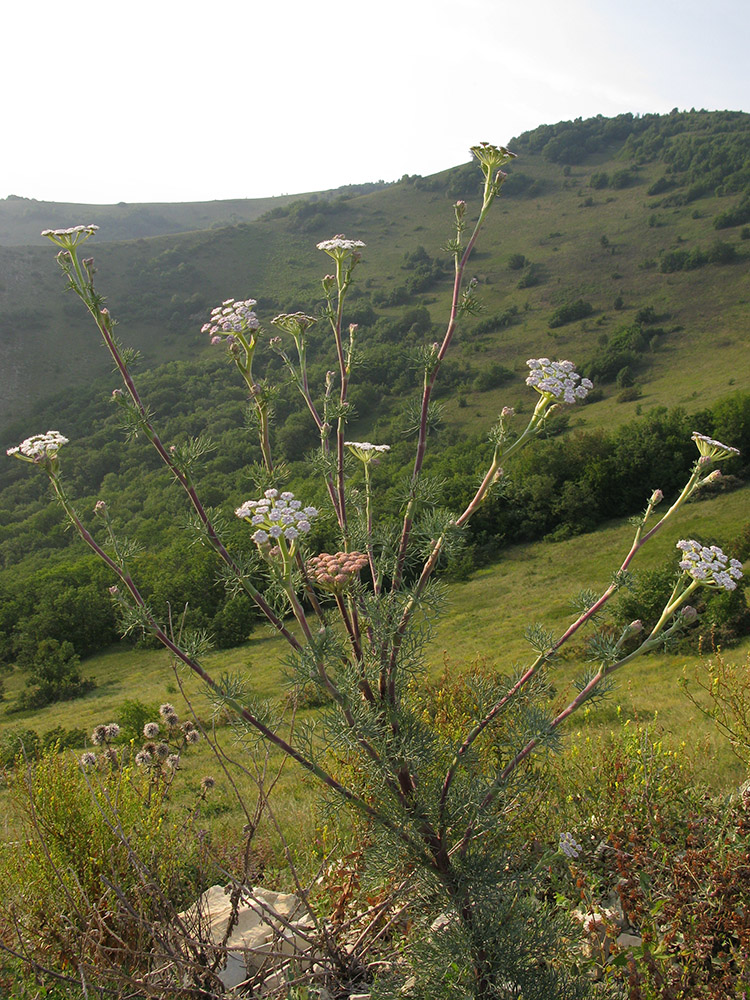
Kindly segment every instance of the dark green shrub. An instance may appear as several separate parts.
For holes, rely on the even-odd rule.
[[[550,328],[557,328],[568,323],[576,321],[587,317],[593,313],[593,306],[589,303],[580,298],[574,302],[563,305],[557,308],[553,313],[549,321]]]
[[[27,689],[18,699],[19,706],[25,708],[39,708],[56,701],[67,700],[81,696],[94,687],[93,681],[82,679],[80,669],[80,659],[70,642],[60,642],[55,639],[44,639],[38,643],[34,659],[29,671]]]

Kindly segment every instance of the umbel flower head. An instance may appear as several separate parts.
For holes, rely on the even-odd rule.
[[[302,339],[307,329],[312,326],[317,322],[316,318],[300,312],[289,314],[279,314],[271,320],[271,323],[292,336],[297,341]]]
[[[345,445],[350,449],[352,454],[366,464],[368,464],[380,455],[390,451],[390,446],[385,444],[378,445],[367,442],[345,441]]]
[[[364,242],[357,240],[348,239],[342,234],[338,234],[332,238],[321,242],[317,244],[317,249],[324,251],[330,256],[337,260],[342,260],[346,257],[355,253],[366,246]]]
[[[736,588],[736,581],[742,578],[742,565],[738,559],[731,559],[717,546],[704,546],[694,539],[677,541],[676,546],[684,555],[679,565],[684,572],[695,580],[707,586],[732,591]]]
[[[525,382],[536,389],[539,393],[566,403],[573,403],[577,400],[585,398],[594,385],[587,377],[582,379],[576,371],[572,362],[566,360],[554,362],[547,358],[529,359],[526,365],[532,370]]]
[[[38,434],[24,440],[20,445],[7,449],[6,454],[29,462],[39,463],[45,460],[55,460],[60,447],[68,443],[68,439],[57,431],[50,430],[44,434]]]
[[[290,547],[294,548],[300,535],[310,532],[312,522],[318,515],[318,510],[313,506],[302,507],[301,501],[297,500],[292,492],[287,491],[280,493],[275,489],[268,489],[260,500],[247,500],[235,512],[237,517],[249,521],[256,529],[251,538],[259,545],[284,541],[290,543]]]
[[[702,457],[712,460],[718,460],[739,455],[739,449],[723,444],[723,443],[697,432],[693,432],[692,439],[696,444]]]
[[[49,229],[42,231],[41,236],[49,238],[51,241],[64,250],[72,250],[92,236],[97,231],[99,227],[90,223],[89,225],[80,225],[64,229]]]
[[[208,333],[216,340],[236,334],[258,329],[260,324],[256,315],[252,310],[256,303],[255,299],[241,300],[227,299],[220,305],[211,310],[210,320],[202,326],[201,333]]]
[[[481,142],[476,146],[471,147],[470,151],[477,159],[486,172],[491,173],[498,170],[517,156],[504,147],[485,142]]]

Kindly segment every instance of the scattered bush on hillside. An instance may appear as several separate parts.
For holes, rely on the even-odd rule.
[[[729,228],[750,222],[750,197],[742,201],[732,209],[728,209],[716,215],[713,222],[714,228],[719,229]]]
[[[545,273],[544,266],[536,262],[527,262],[522,275],[517,284],[517,288],[521,290],[536,286],[542,283]]]
[[[557,308],[553,313],[548,324],[553,329],[561,326],[587,317],[593,313],[593,306],[589,303],[580,298],[574,302],[568,303]]]
[[[513,305],[499,313],[486,317],[478,322],[473,328],[473,334],[480,336],[493,333],[507,328],[517,320],[519,311],[518,307]]]
[[[737,249],[734,245],[721,241],[716,241],[708,251],[696,248],[691,251],[683,250],[674,250],[663,253],[660,262],[660,272],[665,273],[671,273],[684,270],[693,270],[704,266],[709,263],[721,265],[730,264],[736,261],[738,257]]]
[[[36,651],[28,672],[27,690],[20,695],[17,702],[17,709],[37,709],[57,701],[69,700],[80,697],[95,687],[93,680],[81,678],[80,659],[71,643],[66,641],[61,643],[55,639],[42,639],[37,645]]]

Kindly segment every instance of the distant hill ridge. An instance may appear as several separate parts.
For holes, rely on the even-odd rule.
[[[251,199],[234,199],[184,203],[119,203],[112,205],[99,205],[51,202],[13,195],[0,200],[0,246],[40,245],[46,241],[39,234],[46,228],[65,228],[83,218],[92,221],[105,231],[108,243],[222,227],[255,220],[263,215],[301,200],[327,201],[356,189],[374,189],[385,186],[382,181],[371,184],[355,185],[324,191]]]

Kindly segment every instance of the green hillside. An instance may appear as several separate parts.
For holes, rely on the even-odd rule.
[[[645,336],[630,374],[642,385],[642,407],[719,398],[738,379],[737,360],[747,349],[747,316],[750,299],[748,192],[750,188],[750,115],[699,112],[641,118],[595,119],[540,128],[511,142],[519,157],[473,263],[485,312],[472,331],[468,323],[455,360],[490,370],[495,363],[519,371],[529,354],[564,354],[583,364],[603,352],[607,340],[649,308]],[[99,270],[98,281],[121,325],[120,337],[142,351],[148,368],[170,359],[192,359],[208,348],[198,331],[212,305],[228,296],[257,297],[259,314],[266,323],[278,309],[314,308],[319,301],[320,260],[314,243],[339,231],[368,243],[357,302],[362,344],[385,342],[377,322],[403,321],[405,303],[426,309],[431,320],[442,322],[451,280],[439,271],[446,258],[439,249],[449,235],[452,201],[461,196],[477,205],[477,172],[468,164],[429,178],[411,177],[386,188],[359,195],[356,187],[334,198],[277,206],[259,220],[200,231],[111,244],[105,219],[84,218],[102,224],[92,248]],[[51,247],[0,247],[0,426],[29,412],[46,396],[107,372],[108,363],[77,304],[63,294]],[[448,408],[448,418],[464,425],[480,415],[484,423],[496,407],[498,394],[470,390],[463,414]],[[605,400],[586,410],[591,423],[628,419],[637,404],[616,406],[608,389]],[[588,317],[551,329],[555,309],[581,299],[592,307]],[[55,226],[57,219],[49,217],[39,227]]]

